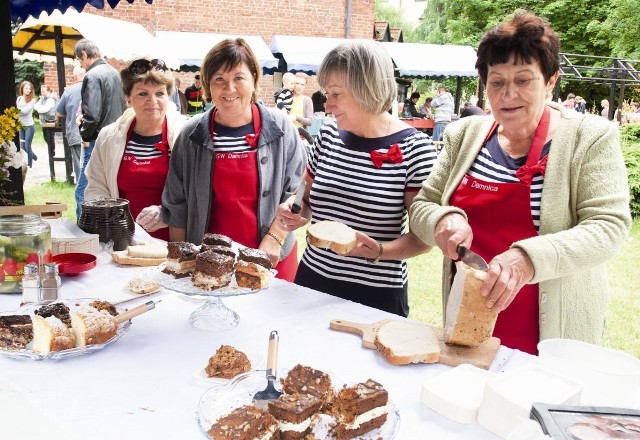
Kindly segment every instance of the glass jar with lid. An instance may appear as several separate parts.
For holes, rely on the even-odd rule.
[[[33,263],[38,264],[52,261],[51,245],[51,229],[48,223],[38,214],[24,214],[20,215],[6,215],[0,216],[0,293],[21,293],[21,281],[25,264]]]

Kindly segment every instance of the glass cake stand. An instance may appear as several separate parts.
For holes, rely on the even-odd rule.
[[[239,314],[225,305],[222,298],[257,293],[260,289],[250,289],[237,286],[235,279],[234,277],[229,285],[212,291],[207,291],[195,286],[192,282],[191,276],[187,276],[182,278],[176,278],[172,275],[163,272],[164,264],[162,264],[155,269],[151,279],[166,289],[172,290],[185,295],[198,298],[206,298],[205,303],[191,314],[189,318],[189,323],[194,327],[205,330],[218,331],[222,331],[231,329],[238,325],[240,318]],[[272,270],[272,278],[275,272]]]

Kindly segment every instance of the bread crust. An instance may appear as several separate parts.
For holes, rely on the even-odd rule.
[[[497,319],[498,313],[493,309],[486,306],[487,299],[480,294],[480,289],[486,276],[486,272],[474,269],[459,261],[456,265],[457,270],[447,303],[445,329],[445,335],[444,339],[447,344],[451,344],[474,347],[479,346],[491,337]]]
[[[358,243],[354,229],[342,223],[331,221],[320,221],[310,226],[307,230],[306,234],[308,243],[313,246],[325,249],[329,249],[338,254],[342,255],[346,254],[356,247]]]
[[[116,263],[125,265],[144,266],[156,266],[166,261],[166,258],[153,258],[131,257],[126,249],[122,251],[116,251],[112,252],[112,260]]]

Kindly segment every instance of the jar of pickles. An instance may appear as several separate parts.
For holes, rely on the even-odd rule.
[[[25,214],[21,215],[8,215],[0,216],[0,293],[20,293],[24,266],[29,263],[42,264],[52,261],[51,244],[51,229],[48,223],[42,219],[39,214]]]

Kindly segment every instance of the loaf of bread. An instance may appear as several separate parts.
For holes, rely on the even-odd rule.
[[[71,312],[71,321],[73,330],[75,337],[76,347],[83,347],[87,345],[98,344],[104,343],[116,335],[117,329],[117,322],[115,317],[105,310],[97,310],[96,308],[86,305],[81,305]]]
[[[480,294],[480,289],[486,276],[486,272],[474,269],[461,262],[456,262],[456,274],[451,288],[446,307],[445,326],[445,343],[474,347],[482,344],[492,336],[498,313],[493,309],[487,308],[486,303],[487,299]]]
[[[438,339],[432,327],[428,325],[416,323],[399,321],[388,321],[381,326],[376,335],[375,344],[378,352],[384,356],[388,362],[394,365],[403,365],[413,363],[436,363],[439,359],[441,350]]]
[[[128,246],[127,251],[129,257],[136,258],[167,258],[168,251],[166,247],[158,245],[136,245],[134,246]]]
[[[33,337],[32,348],[34,352],[44,354],[73,348],[75,344],[73,332],[58,318],[54,316],[50,316],[45,318],[39,315],[33,315],[32,319],[33,329]]]
[[[310,226],[307,230],[307,240],[310,245],[321,248],[329,249],[338,254],[346,254],[356,247],[358,243],[356,236],[355,230],[345,224],[333,221],[320,221]]]
[[[122,251],[112,251],[112,260],[116,263],[125,265],[144,266],[156,266],[166,261],[166,257],[153,258],[135,257],[131,257],[126,249]]]

